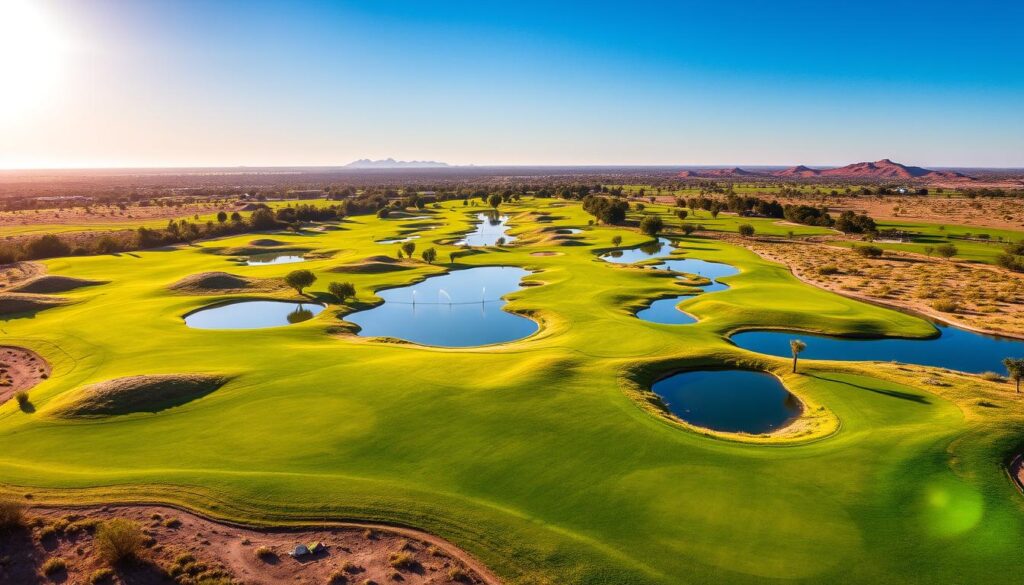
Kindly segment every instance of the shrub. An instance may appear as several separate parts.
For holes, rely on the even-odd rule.
[[[341,568],[342,571],[349,574],[358,572],[359,568],[356,564],[351,561],[346,560],[346,561],[342,563]]]
[[[855,246],[854,249],[860,256],[867,258],[876,258],[881,257],[884,253],[883,249],[877,246],[869,245],[863,246]]]
[[[349,282],[331,282],[328,286],[329,293],[336,297],[342,304],[347,299],[356,295],[356,291],[354,285]]]
[[[948,244],[942,244],[935,247],[935,253],[939,256],[947,259],[957,255],[958,251],[957,247],[954,245],[946,243]]]
[[[424,250],[421,254],[422,259],[429,264],[432,264],[435,259],[436,259],[437,253],[435,249],[431,247]],[[498,244],[501,245],[502,241]]]
[[[181,521],[176,518],[167,518],[162,522],[163,526],[174,529],[181,526]]]
[[[997,372],[987,371],[979,375],[984,380],[991,382],[1003,383],[1007,380]]]
[[[622,237],[620,235],[616,235],[612,237],[611,242],[613,246],[618,247],[621,245],[622,241]]]
[[[340,585],[348,583],[348,577],[343,570],[340,569],[333,572],[330,576],[328,580],[328,585]]]
[[[663,220],[657,215],[647,215],[640,221],[640,230],[644,233],[650,236],[655,236],[663,229],[664,225]]]
[[[389,564],[396,569],[402,569],[409,570],[415,568],[418,563],[412,555],[404,552],[397,552],[391,554],[389,558]]]
[[[739,234],[743,237],[752,237],[755,232],[755,228],[750,224],[742,224],[738,226],[738,230]]]
[[[66,571],[67,565],[65,560],[59,557],[53,557],[48,559],[42,564],[41,569],[44,575],[49,577],[61,572]]]
[[[266,546],[259,546],[254,552],[255,556],[259,559],[266,562],[272,560],[276,556],[272,549]]]
[[[949,313],[955,313],[958,309],[958,304],[955,299],[947,298],[941,298],[932,302],[931,307],[939,311]]]
[[[25,525],[24,511],[24,507],[21,503],[11,500],[0,500],[0,530],[6,530],[20,528]]]
[[[285,276],[284,280],[287,285],[295,289],[299,294],[303,294],[303,289],[311,285],[316,281],[316,277],[314,273],[308,270],[302,269],[304,270],[296,270],[289,273]]]
[[[681,227],[684,234],[686,235],[690,235],[697,229],[695,225],[690,223],[683,223]]]
[[[464,570],[458,567],[453,567],[448,570],[448,576],[450,580],[457,582],[469,582],[469,577],[468,573]]]
[[[29,394],[25,391],[18,391],[14,396],[17,403],[22,410],[26,409],[30,405]]]
[[[137,523],[124,519],[119,518],[103,522],[97,529],[94,540],[94,545],[100,558],[111,564],[136,558],[141,549],[144,537],[141,529]]]
[[[820,275],[834,275],[840,272],[838,268],[834,265],[825,265],[818,268],[817,271]]]
[[[112,582],[115,573],[110,568],[100,568],[91,573],[88,579],[88,583],[91,585],[98,585],[102,583]]]

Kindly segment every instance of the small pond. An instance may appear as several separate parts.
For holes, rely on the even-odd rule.
[[[639,247],[618,249],[608,252],[600,256],[605,261],[621,264],[628,264],[660,257],[665,256],[671,253],[673,249],[672,242],[665,238],[658,238]]]
[[[393,238],[381,240],[376,241],[379,244],[395,244],[407,242],[413,240],[420,238],[420,235],[409,235],[409,236]]]
[[[345,319],[360,326],[359,336],[376,337],[394,337],[425,345],[448,347],[467,347],[508,342],[526,337],[537,331],[539,327],[536,321],[502,310],[507,303],[502,297],[521,288],[520,280],[531,272],[517,267],[479,267],[455,271],[448,274],[428,278],[422,282],[404,287],[377,291],[384,303],[371,309],[350,314]]]
[[[249,255],[245,261],[245,265],[255,266],[285,264],[303,262],[306,260],[302,254],[293,251],[291,252],[278,252]]]
[[[692,298],[692,295],[683,295],[675,297],[657,300],[650,304],[650,306],[637,312],[635,316],[642,320],[655,323],[672,325],[685,324],[691,324],[697,321],[694,317],[678,309],[677,306],[683,300],[687,298]]]
[[[556,230],[556,234],[578,234],[583,232],[583,229],[573,228],[561,228]]]
[[[189,327],[200,329],[253,329],[274,327],[298,323],[310,319],[324,310],[324,306],[316,303],[303,303],[286,301],[253,300],[228,303],[197,310],[183,317]]]
[[[741,432],[753,434],[768,433],[784,426],[803,411],[800,402],[775,377],[765,373],[739,370],[711,370],[679,373],[660,380],[652,386],[652,390],[664,400],[672,413],[681,419],[696,426],[724,432]]]
[[[496,212],[484,212],[477,215],[479,222],[474,231],[467,234],[460,240],[454,243],[458,246],[491,246],[496,244],[499,239],[503,238],[506,243],[514,241],[516,237],[507,235],[509,215],[501,215]]]
[[[985,335],[950,326],[937,324],[941,336],[931,339],[856,339],[778,331],[751,331],[734,334],[730,339],[739,347],[761,353],[786,357],[790,356],[789,340],[802,339],[807,345],[800,358],[831,360],[890,361],[940,367],[971,373],[990,371],[1006,373],[1001,361],[1007,357],[1024,357],[1024,341]]]

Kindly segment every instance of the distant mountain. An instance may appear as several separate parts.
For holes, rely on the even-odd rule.
[[[843,167],[819,170],[800,165],[772,173],[776,177],[822,177],[911,180],[916,179],[931,180],[949,180],[969,181],[974,179],[964,174],[952,171],[936,171],[914,166],[909,166],[894,162],[889,159],[884,159],[874,162],[863,162],[847,165]]]
[[[398,161],[392,158],[378,160],[364,159],[357,160],[346,165],[345,168],[364,169],[386,169],[409,168],[439,168],[450,167],[447,163],[432,161]]]
[[[734,168],[712,169],[698,171],[684,170],[676,175],[681,178],[690,178],[707,177],[711,178],[734,177],[749,177],[762,176],[761,174],[745,170],[738,167],[732,167]]]

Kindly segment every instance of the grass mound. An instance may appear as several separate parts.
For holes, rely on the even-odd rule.
[[[169,286],[171,290],[192,294],[222,294],[234,292],[255,291],[265,291],[282,288],[282,284],[276,281],[248,278],[224,272],[205,272],[185,277]]]
[[[102,281],[96,281],[56,275],[48,275],[35,278],[10,290],[13,292],[37,294],[49,294],[65,292],[84,287],[100,285],[106,283]]]
[[[66,400],[62,400],[51,409],[50,414],[60,418],[73,418],[127,414],[145,412],[156,412],[182,405],[211,393],[227,382],[226,377],[194,374],[169,374],[165,375],[141,375],[115,379],[90,385],[71,392]]]
[[[15,293],[0,294],[0,315],[9,315],[25,313],[32,313],[65,304],[68,300],[61,298],[31,294]]]
[[[284,242],[272,239],[266,238],[262,238],[260,239],[256,239],[249,242],[249,246],[272,247],[284,245]]]
[[[412,268],[409,264],[397,259],[381,255],[371,256],[360,262],[338,266],[330,269],[331,272],[344,273],[373,274],[400,271]]]

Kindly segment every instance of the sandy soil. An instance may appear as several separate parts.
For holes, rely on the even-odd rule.
[[[28,508],[29,529],[0,534],[0,583],[88,583],[89,576],[106,566],[93,552],[93,534],[96,523],[119,517],[139,523],[149,539],[139,561],[115,567],[115,577],[104,582],[125,585],[147,585],[161,583],[191,584],[205,577],[228,577],[233,583],[258,584],[287,583],[312,584],[434,584],[455,583],[497,585],[501,582],[475,560],[446,541],[419,531],[379,526],[347,525],[299,530],[257,530],[222,524],[167,506],[111,506],[99,508]],[[326,551],[297,560],[287,554],[296,544],[318,542],[325,544]],[[42,565],[51,558],[64,559],[67,568],[48,577],[42,575]],[[401,562],[393,562],[394,555],[406,555]]]
[[[51,367],[44,359],[34,352],[23,348],[11,346],[0,346],[0,405],[13,397],[16,392],[28,390],[50,376]]]
[[[229,212],[236,210],[238,206],[233,204],[218,202],[201,202],[192,204],[183,204],[179,206],[129,206],[123,209],[117,206],[94,205],[89,208],[79,207],[72,207],[65,209],[51,209],[8,211],[0,212],[0,230],[4,227],[44,224],[51,225],[81,224],[95,221],[105,223],[137,223],[141,220],[192,218],[195,214],[203,215],[217,212],[223,210]]]
[[[846,296],[908,310],[965,328],[983,332],[1024,338],[1024,275],[991,266],[943,260],[901,251],[888,251],[880,259],[865,259],[850,249],[829,245],[825,242],[756,238],[748,239],[727,235],[721,238],[746,247],[766,259],[786,265],[799,279],[814,285]],[[951,301],[956,307],[955,313],[936,308],[943,301]],[[824,267],[834,268],[836,273],[821,273]]]
[[[867,214],[876,220],[885,220],[911,222],[925,222],[952,225],[966,225],[1005,229],[1020,229],[1024,224],[1024,204],[1017,198],[976,198],[932,196],[904,196],[836,197],[826,197],[809,203],[807,198],[789,200],[779,199],[783,203],[827,205],[832,213],[837,214],[847,209]]]
[[[45,270],[44,265],[34,262],[15,262],[17,263],[0,266],[0,290],[7,290],[20,285],[44,274]]]

